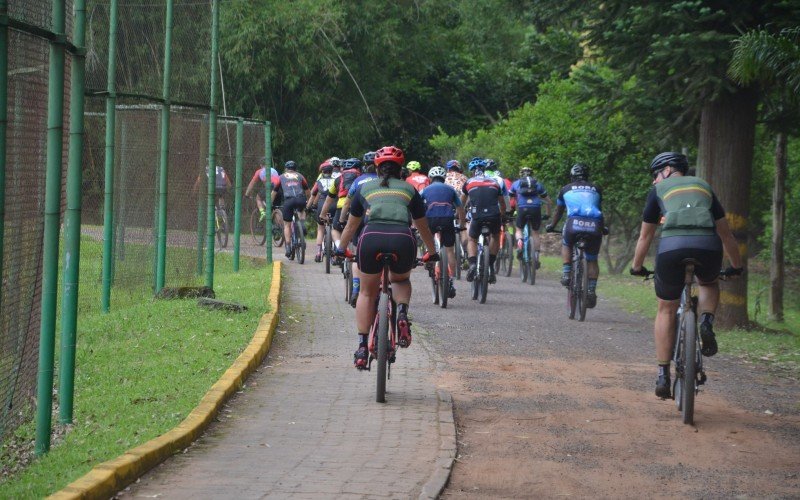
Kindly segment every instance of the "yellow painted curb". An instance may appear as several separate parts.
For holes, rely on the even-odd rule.
[[[281,285],[281,262],[274,262],[273,266],[271,287],[268,299],[271,310],[263,315],[251,341],[231,366],[209,390],[197,405],[183,421],[170,431],[130,450],[118,457],[95,466],[90,472],[47,498],[56,500],[71,499],[96,499],[109,498],[144,474],[149,470],[196,440],[212,421],[226,400],[240,388],[247,376],[257,368],[269,350],[277,326],[279,310],[279,297]]]

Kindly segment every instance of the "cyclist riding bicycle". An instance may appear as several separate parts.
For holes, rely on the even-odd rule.
[[[562,248],[561,252],[563,264],[561,284],[567,288],[570,283],[570,276],[572,269],[572,248],[580,235],[586,238],[585,255],[587,263],[588,284],[587,289],[587,307],[592,308],[597,304],[596,287],[599,275],[599,266],[597,260],[604,231],[604,220],[601,207],[602,199],[601,190],[595,185],[588,181],[590,171],[586,165],[578,163],[571,167],[570,172],[571,183],[566,185],[561,189],[557,198],[557,207],[551,223],[545,227],[547,231],[552,231],[566,210],[567,217],[562,232]]]
[[[417,161],[409,161],[406,167],[409,173],[405,180],[415,188],[419,193],[432,182],[425,174],[420,171],[422,165]]]
[[[445,183],[446,172],[442,167],[436,166],[431,168],[428,175],[432,183],[421,192],[421,194],[426,204],[426,216],[428,220],[428,225],[432,233],[440,233],[440,243],[446,250],[448,258],[448,271],[450,276],[454,276],[456,263],[455,246],[456,236],[453,221],[457,214],[462,227],[466,227],[465,220],[465,212],[458,193],[450,186]],[[452,279],[450,283],[449,298],[455,298],[456,292]]]
[[[333,215],[334,211],[332,205],[327,214],[322,213],[324,202],[328,195],[328,190],[335,179],[332,178],[333,167],[328,159],[319,166],[320,176],[315,183],[311,191],[311,196],[306,205],[306,209],[316,206],[315,217],[320,227],[317,232],[316,245],[317,243],[317,252],[315,256],[315,262],[321,262],[322,258],[322,245],[324,233],[321,229],[323,224],[323,220],[330,219]]]
[[[709,184],[700,178],[687,175],[688,159],[681,153],[665,152],[655,156],[650,165],[650,172],[653,178],[653,188],[649,191],[642,217],[642,224],[630,273],[634,275],[647,275],[648,271],[643,264],[659,223],[662,227],[655,264],[655,290],[659,301],[654,327],[658,372],[655,393],[660,398],[671,398],[670,364],[675,332],[675,320],[685,279],[683,261],[690,258],[700,262],[695,267],[695,274],[699,283],[699,300],[701,351],[704,356],[714,356],[718,348],[713,328],[714,316],[720,296],[718,279],[724,251],[732,264],[725,272],[732,276],[739,275],[744,271],[738,245],[725,216],[725,212]]]
[[[533,242],[535,268],[540,268],[540,250],[541,246],[540,237],[538,232],[541,224],[541,209],[542,201],[546,202],[548,218],[552,213],[552,203],[543,185],[532,176],[532,169],[524,166],[520,171],[520,178],[512,184],[509,194],[516,200],[517,210],[517,215],[515,224],[516,228],[515,232],[517,244],[517,258],[522,260],[523,250],[523,229],[526,224],[530,224],[531,236]]]
[[[501,187],[505,201],[507,213],[509,218],[515,206],[515,200],[510,196],[509,191],[512,184],[510,180],[504,178],[500,169],[499,164],[496,160],[487,158],[485,161],[486,165],[484,173],[485,176],[495,179]]]
[[[332,221],[333,237],[337,245],[341,237],[341,233],[344,228],[344,223],[342,222],[347,216],[342,214],[342,209],[346,201],[346,197],[350,187],[357,177],[361,175],[361,162],[354,158],[342,162],[336,157],[337,162],[341,163],[342,169],[340,175],[336,177],[329,189],[329,196],[326,198],[323,209],[323,213],[327,213],[327,210],[335,203],[336,209]]]
[[[267,180],[266,157],[261,157],[259,169],[256,170],[245,192],[245,196],[251,197],[258,184],[261,183],[262,187],[256,194],[256,203],[261,215],[262,221],[266,216],[265,212],[266,204]],[[270,190],[279,183],[279,174],[276,169],[270,167]],[[282,198],[276,197],[273,202],[273,208],[282,204]]]
[[[232,184],[223,166],[217,165],[215,169],[215,184],[216,206],[221,208],[225,208],[225,199],[232,185]],[[202,175],[198,175],[193,189],[195,193],[199,192],[202,179]],[[206,165],[205,170],[206,178],[210,178],[210,168]]]
[[[381,265],[378,257],[382,254],[390,254],[396,257],[390,264],[390,278],[394,298],[398,304],[397,324],[401,347],[410,345],[411,335],[408,308],[412,292],[409,277],[415,262],[417,249],[415,240],[408,225],[409,212],[428,250],[421,260],[425,262],[438,260],[434,241],[427,224],[424,202],[419,194],[411,185],[400,179],[404,155],[402,150],[394,146],[386,146],[376,151],[375,164],[380,178],[366,182],[357,189],[350,206],[351,214],[337,249],[337,255],[346,255],[346,250],[365,214],[369,210],[369,221],[363,231],[358,244],[357,258],[361,276],[361,291],[357,301],[356,318],[359,345],[354,355],[354,366],[359,370],[367,368],[368,358],[368,333],[375,317],[375,303],[380,285]]]
[[[468,283],[473,281],[477,271],[477,263],[478,241],[481,231],[481,226],[487,225],[492,236],[489,246],[490,263],[489,268],[489,283],[496,283],[494,264],[499,250],[500,240],[499,235],[502,225],[502,216],[505,212],[506,206],[501,186],[495,179],[484,175],[485,161],[479,157],[475,157],[469,162],[468,169],[474,175],[462,186],[462,203],[466,205],[469,201],[471,220],[468,232],[469,239],[467,248],[468,252],[469,269],[466,276]]]
[[[454,188],[457,193],[461,193],[463,185],[468,179],[462,172],[461,163],[454,159],[448,161],[446,164],[447,173],[444,182]]]
[[[284,202],[281,210],[284,221],[288,222],[292,220],[295,211],[299,212],[300,221],[305,221],[305,215],[306,201],[309,196],[310,192],[307,182],[303,175],[296,171],[297,167],[295,161],[289,160],[284,165],[284,173],[280,175],[279,181],[274,187],[272,193],[273,202],[278,193],[283,194]],[[291,234],[292,224],[284,224],[284,233],[285,241],[291,241]],[[291,255],[291,245],[287,244],[285,254],[288,259]]]

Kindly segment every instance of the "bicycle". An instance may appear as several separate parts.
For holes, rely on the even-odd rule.
[[[684,285],[676,318],[676,334],[674,340],[672,360],[675,368],[675,379],[673,383],[672,393],[677,409],[681,412],[683,424],[693,425],[694,408],[695,398],[699,391],[700,386],[705,384],[707,377],[703,368],[703,360],[700,337],[697,333],[698,319],[697,312],[698,298],[694,293],[694,275],[695,267],[701,265],[696,259],[688,258],[680,262],[684,267]],[[723,279],[730,275],[724,269],[718,276]],[[644,275],[647,280],[654,272],[645,270]]]
[[[221,248],[226,248],[228,243],[228,219],[224,204],[218,203],[215,207],[215,231],[217,240]]]
[[[472,284],[472,300],[478,300],[482,304],[486,302],[488,291],[490,268],[490,256],[489,252],[490,230],[488,223],[480,223],[481,231],[478,240],[478,248],[476,264],[476,274]]]
[[[266,218],[262,214],[260,209],[256,206],[251,213],[250,218],[250,230],[252,239],[256,245],[261,246],[265,244],[266,240]],[[284,244],[283,223],[281,218],[280,207],[275,207],[272,212],[272,221],[273,243],[274,247],[280,247]]]
[[[446,308],[448,301],[451,285],[451,279],[448,266],[448,255],[445,248],[443,252],[440,242],[440,232],[441,228],[430,228],[434,231],[435,252],[441,256],[438,261],[427,265],[432,286],[432,298],[433,304],[442,306],[440,308]]]
[[[536,271],[540,265],[539,260],[536,256],[533,246],[533,231],[530,219],[526,219],[523,228],[522,235],[522,253],[520,261],[520,278],[523,283],[527,282],[531,285],[535,285],[536,275]],[[546,220],[550,217],[547,215],[542,215],[541,219]]]
[[[304,264],[305,258],[306,244],[303,223],[298,216],[296,210],[292,217],[291,224],[291,235],[289,253],[289,259],[292,260],[296,257],[299,264]]]
[[[585,256],[585,247],[589,234],[585,233],[577,233],[576,240],[572,247],[571,268],[569,284],[567,288],[567,302],[569,314],[569,319],[575,319],[577,311],[579,321],[585,321],[587,307],[588,277],[588,263]],[[547,232],[556,232],[554,228]]]

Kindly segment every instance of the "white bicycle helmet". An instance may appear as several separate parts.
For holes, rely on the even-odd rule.
[[[446,172],[444,168],[440,166],[435,166],[430,169],[428,173],[428,178],[433,179],[437,177],[444,179],[446,178]]]

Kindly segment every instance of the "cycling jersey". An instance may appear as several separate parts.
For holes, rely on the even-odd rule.
[[[303,175],[297,172],[288,171],[279,176],[279,183],[275,186],[274,191],[280,189],[286,199],[303,196],[308,187],[307,182]]]
[[[266,181],[266,169],[263,167],[255,171],[251,182],[255,180],[259,180],[263,183],[267,182]],[[271,170],[271,185],[274,186],[279,183],[279,174],[273,167]]]
[[[355,179],[351,185],[347,195],[348,198],[352,198],[355,194],[358,187],[365,183],[378,177],[376,173],[364,173]]]
[[[414,220],[425,216],[425,205],[419,193],[407,182],[397,179],[388,179],[388,187],[382,186],[380,180],[374,179],[361,185],[354,195],[350,207],[350,213],[357,217],[363,217],[368,207],[369,211],[370,224],[380,224],[408,226],[409,213]]]
[[[224,168],[220,166],[216,166],[215,171],[215,186],[216,190],[223,190],[227,189],[228,185],[228,178]],[[207,178],[209,175],[209,169],[210,168],[206,167],[206,172]]]
[[[325,199],[329,194],[329,187],[333,184],[334,180],[331,176],[326,177],[323,175],[317,179],[311,191],[312,196],[319,194],[318,204],[324,203]]]
[[[413,186],[420,193],[425,187],[429,186],[431,182],[429,178],[425,175],[421,173],[417,172],[413,172],[406,178],[406,182]]]
[[[648,196],[643,217],[644,221],[650,223],[658,223],[663,213],[662,239],[677,236],[708,236],[716,234],[716,228],[715,221],[725,216],[725,213],[708,183],[698,177],[688,176],[676,176],[664,179],[651,189]]]
[[[445,182],[448,186],[449,185],[455,189],[457,193],[461,193],[463,185],[468,180],[466,176],[459,172],[453,170],[446,173]]]
[[[478,175],[469,179],[462,187],[462,192],[468,195],[470,206],[470,212],[473,219],[479,219],[496,217],[500,215],[499,199],[503,197],[502,188],[493,178],[482,175]]]
[[[603,216],[601,206],[601,201],[602,195],[600,189],[590,182],[584,181],[576,181],[564,186],[559,193],[557,200],[557,206],[565,206],[567,217],[580,217],[598,220],[602,220]]]
[[[542,203],[541,198],[546,197],[547,193],[543,185],[531,177],[524,177],[514,182],[509,190],[509,194],[514,197],[517,203],[517,207],[522,208],[540,207]]]
[[[356,178],[361,175],[361,171],[358,169],[346,169],[348,170],[343,170],[339,176],[335,178],[334,182],[329,189],[329,194],[337,197],[337,203],[336,205],[337,209],[341,209],[345,202],[350,187]]]
[[[445,218],[454,219],[456,208],[461,206],[461,202],[457,193],[452,187],[442,182],[433,182],[421,192],[422,197],[427,205],[426,216],[429,218]]]

